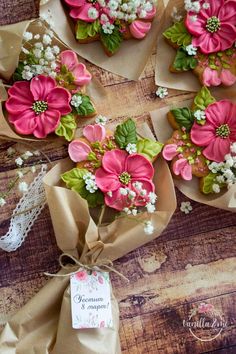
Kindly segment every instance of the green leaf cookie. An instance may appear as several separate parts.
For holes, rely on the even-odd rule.
[[[185,26],[183,21],[180,22],[177,22],[163,33],[164,37],[171,41],[173,43],[178,45],[179,46],[186,46],[192,43],[192,37],[188,32]]]
[[[93,21],[95,22],[90,23],[80,20],[77,21],[76,34],[76,39],[81,40],[87,39],[89,37],[93,37],[99,33],[101,28],[101,24],[100,24],[99,20]]]
[[[145,156],[148,160],[153,161],[153,160],[160,152],[162,150],[163,144],[159,142],[153,141],[149,139],[142,139],[137,141],[137,152]]]
[[[186,107],[182,108],[174,109],[170,111],[174,116],[177,123],[180,127],[185,127],[187,132],[189,132],[191,129],[194,122],[194,117],[192,112],[189,108]]]
[[[78,107],[74,107],[74,110],[78,115],[83,116],[88,116],[96,112],[93,103],[91,101],[90,97],[86,95],[78,94],[76,94],[82,98],[82,102]]]
[[[77,126],[74,115],[72,114],[67,114],[69,115],[62,116],[58,127],[57,128],[55,132],[58,136],[64,136],[67,141],[71,141],[74,135],[74,132]]]
[[[220,186],[220,188],[224,187],[226,185],[223,183],[216,182],[216,176],[217,178],[218,174],[210,172],[207,176],[203,178],[202,192],[205,194],[209,194],[214,193],[213,189],[213,185],[216,183]]]
[[[173,68],[177,71],[188,71],[193,69],[198,65],[198,61],[192,56],[188,55],[184,48],[179,48],[176,55],[173,65]]]
[[[136,126],[133,120],[132,119],[128,119],[128,120],[121,124],[117,126],[116,130],[114,135],[116,143],[118,144],[121,149],[125,149],[126,147],[129,143],[136,144],[137,140]]]
[[[123,38],[122,34],[119,30],[119,27],[117,26],[116,25],[111,34],[107,34],[102,31],[101,32],[100,34],[101,40],[102,43],[109,53],[114,54],[119,48],[123,40]]]
[[[216,101],[214,97],[213,97],[208,89],[204,86],[201,90],[197,95],[194,100],[194,103],[196,107],[196,109],[205,110],[210,104],[215,102]]]

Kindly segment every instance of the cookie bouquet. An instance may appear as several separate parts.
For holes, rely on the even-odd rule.
[[[192,103],[182,107],[174,107],[168,111],[163,112],[163,118],[170,126],[172,130],[167,129],[169,135],[165,142],[162,154],[166,161],[170,161],[170,167],[177,184],[184,193],[196,200],[214,205],[214,199],[216,202],[215,206],[230,209],[231,204],[235,211],[234,198],[234,192],[236,184],[236,105],[235,100],[227,99],[216,99],[205,86],[204,86],[195,97]],[[164,120],[161,126],[164,127]]]
[[[89,43],[95,41],[100,41],[106,54],[110,56],[114,55],[120,47],[123,41],[132,38],[140,40],[144,38],[150,30],[152,25],[152,21],[156,14],[156,1],[154,0],[135,1],[111,0],[85,1],[67,0],[63,0],[69,9],[69,16],[73,19],[75,26],[75,34],[76,40],[80,43]]]
[[[71,141],[77,126],[77,120],[82,117],[93,117],[96,113],[94,104],[86,91],[88,85],[91,81],[92,77],[84,64],[80,62],[75,52],[67,49],[54,39],[54,35],[52,31],[41,26],[39,32],[26,31],[23,35],[23,43],[17,67],[8,81],[8,96],[3,107],[6,120],[14,132],[20,135],[27,136],[39,139],[43,139],[52,134],[62,137],[68,141]]]
[[[156,142],[147,123],[129,119],[115,127],[113,123],[104,125],[104,117],[96,124],[87,126],[78,133],[78,137],[69,144],[69,158],[61,161],[51,169],[44,179],[46,194],[58,247],[63,251],[77,259],[81,265],[100,265],[107,261],[114,261],[159,236],[168,224],[176,208],[176,202],[173,181],[167,164],[160,155],[162,144]],[[97,328],[72,329],[70,276],[65,274],[79,268],[75,268],[62,269],[56,277],[48,282],[46,286],[12,318],[2,334],[3,349],[7,349],[11,335],[11,348],[15,347],[24,350],[29,343],[37,343],[42,353],[49,351],[56,354],[63,354],[69,350],[85,353],[117,354],[121,352],[119,340],[119,311],[117,302],[111,288],[111,300],[112,324]]]

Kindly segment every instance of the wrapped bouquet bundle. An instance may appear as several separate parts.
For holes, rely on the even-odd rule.
[[[171,176],[166,162],[158,155],[162,146],[155,141],[148,126],[143,123],[137,130],[133,121],[129,119],[114,130],[106,128],[100,124],[87,126],[80,137],[72,142],[69,147],[69,153],[74,162],[69,159],[62,161],[53,168],[44,179],[46,192],[57,243],[61,250],[78,260],[77,265],[61,270],[58,275],[80,270],[77,274],[81,282],[89,278],[89,272],[85,272],[89,266],[91,276],[98,277],[98,272],[105,268],[104,264],[119,258],[159,236],[167,225],[176,207],[175,193]],[[77,323],[82,318],[76,317],[77,329],[72,328],[71,294],[73,285],[69,286],[69,275],[64,277],[60,276],[53,279],[27,304],[9,321],[2,334],[0,350],[23,354],[27,348],[29,354],[39,350],[41,354],[51,353],[62,354],[67,352],[89,354],[101,353],[106,354],[119,354],[120,350],[118,330],[119,324],[119,313],[117,303],[111,291],[111,321],[101,321],[96,326],[96,318],[90,316],[83,329]],[[93,283],[96,290],[107,278],[102,277]],[[75,275],[71,275],[73,282]]]
[[[123,1],[119,0],[115,1],[101,0],[96,1],[52,0],[45,5],[41,7],[41,16],[52,23],[53,28],[57,35],[66,45],[91,62],[107,70],[128,78],[134,80],[139,79],[155,44],[163,16],[164,6],[162,0],[135,1],[137,0]],[[60,24],[56,19],[60,18]],[[111,57],[113,58],[107,58],[107,55]],[[131,61],[133,65],[130,66]]]
[[[162,153],[163,157],[170,162],[171,170],[174,177],[176,186],[187,196],[193,200],[220,208],[236,212],[236,201],[235,197],[236,185],[236,99],[234,90],[222,90],[223,94],[219,90],[212,95],[207,87],[203,87],[198,93],[193,100],[186,101],[183,107],[183,102],[175,106],[162,109],[151,113],[152,118],[155,130],[159,139],[165,144]],[[227,99],[223,99],[226,95]]]
[[[236,82],[236,52],[235,48],[236,34],[236,5],[235,1],[228,0],[214,1],[216,0],[198,1],[184,0],[186,1],[169,1],[166,13],[166,22],[162,29],[163,35],[160,39],[158,54],[156,64],[156,82],[161,85],[173,88],[198,91],[198,83],[192,74],[195,74],[200,84],[208,87],[223,86],[233,86]],[[163,63],[162,59],[164,55],[169,58],[167,62]]]
[[[19,138],[26,136],[31,139],[44,139],[49,135],[56,135],[62,137],[68,141],[72,140],[76,129],[79,118],[87,118],[96,115],[96,110],[91,97],[87,92],[88,86],[91,82],[92,78],[85,65],[78,58],[76,53],[68,49],[60,42],[55,38],[53,32],[39,21],[36,21],[23,35],[23,42],[21,51],[18,56],[18,61],[17,66],[11,66],[11,78],[8,77],[7,83],[12,85],[6,85],[8,92],[1,96],[1,101],[6,101],[3,105],[1,115],[1,135],[13,138]],[[1,89],[4,90],[3,84]]]

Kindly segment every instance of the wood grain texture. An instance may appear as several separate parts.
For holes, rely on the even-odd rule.
[[[168,227],[159,238],[116,261],[115,268],[131,280],[128,285],[116,275],[111,275],[114,290],[120,305],[120,335],[123,354],[198,354],[202,353],[231,354],[236,352],[236,285],[235,281],[236,255],[236,218],[235,214],[192,202],[193,210],[189,215],[184,215],[179,209],[181,202],[188,199],[177,191],[178,207]],[[0,309],[2,321],[28,301],[45,283],[44,271],[55,272],[58,268],[57,258],[60,253],[56,245],[48,208],[46,207],[39,217],[28,237],[20,249],[12,253],[0,252],[0,266],[2,271],[0,277]],[[148,112],[162,106],[193,97],[194,94],[169,90],[169,96],[163,100],[158,99],[155,94],[154,72],[155,54],[152,54],[140,82],[132,82],[107,72],[87,63],[92,73],[106,89],[106,98],[96,103],[98,112],[108,116],[111,121],[118,122],[129,116],[150,122]],[[182,324],[191,309],[204,301],[213,304],[227,321],[227,326],[218,338],[209,342],[200,342]],[[9,180],[17,172],[14,160],[7,158],[5,152],[9,146],[28,151],[28,146],[3,141],[0,147],[0,189],[4,189]],[[55,162],[67,156],[66,145],[51,142],[47,144],[32,144],[31,149],[39,149]],[[0,227],[1,235],[5,233],[8,227],[11,213],[19,198],[19,194],[16,189],[9,198],[6,206],[1,209],[1,222]],[[37,163],[39,165],[46,160],[41,156],[28,160],[27,164]],[[79,126],[83,126],[93,120],[81,120]]]

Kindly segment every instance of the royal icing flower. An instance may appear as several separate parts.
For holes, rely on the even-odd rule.
[[[206,313],[212,311],[214,308],[215,307],[211,304],[204,303],[200,303],[200,305],[198,307],[198,313]]]
[[[220,51],[224,51],[232,46],[236,40],[236,0],[213,0],[208,2],[210,6],[201,6],[200,12],[188,11],[185,23],[188,30],[193,36],[192,45],[199,48],[203,54],[208,54]],[[199,4],[203,5],[203,0]],[[193,16],[195,19],[193,22]]]
[[[86,67],[83,63],[79,63],[77,56],[74,51],[68,50],[62,52],[59,56],[61,73],[63,71],[62,67],[66,68],[66,72],[67,71],[72,74],[71,83],[75,84],[77,86],[82,86],[86,85],[91,81],[92,77],[91,75],[86,68]]]
[[[183,158],[181,158],[177,160],[173,163],[173,170],[174,174],[178,176],[179,175],[185,180],[191,180],[192,178],[192,168],[187,159]]]
[[[134,201],[135,196],[136,194],[134,186],[136,182],[142,182],[142,188],[146,190],[147,195],[155,189],[152,179],[154,174],[154,170],[152,164],[143,156],[137,153],[129,155],[126,151],[116,149],[111,151],[106,152],[102,160],[102,166],[97,170],[95,175],[98,188],[105,193],[105,204],[117,210],[122,210],[128,206],[126,201],[130,198],[130,204],[133,203],[137,206],[146,205],[147,202],[145,198]],[[128,191],[125,195],[122,191],[128,187]],[[127,194],[130,196],[127,199]]]
[[[37,75],[30,82],[26,81],[21,81],[14,83],[12,87],[8,90],[9,97],[6,103],[6,107],[8,114],[9,121],[13,124],[17,132],[24,135],[32,134],[38,138],[44,138],[49,134],[55,131],[60,121],[61,116],[70,113],[71,111],[70,103],[71,97],[70,93],[65,89],[61,87],[56,87],[56,81],[52,78],[41,75]]]
[[[201,126],[195,122],[192,127],[191,132],[191,139],[195,144],[199,146],[204,147],[203,154],[207,159],[212,161],[219,162],[223,161],[226,154],[230,152],[230,144],[236,141],[236,105],[228,100],[222,100],[211,104],[207,107],[205,111],[206,119],[206,123]]]
[[[68,151],[70,156],[71,160],[75,162],[79,162],[87,160],[89,153],[93,151],[92,150],[88,143],[80,140],[73,140],[69,145]],[[89,143],[100,142],[104,140],[106,136],[106,132],[105,127],[99,124],[94,124],[96,125],[90,125],[86,126],[83,130],[83,135],[87,140]]]

